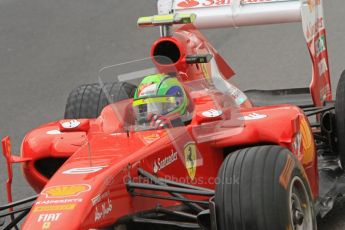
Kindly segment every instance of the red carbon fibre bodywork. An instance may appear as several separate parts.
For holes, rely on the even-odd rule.
[[[64,133],[52,135],[46,133],[52,130],[59,130],[59,122],[51,123],[29,133],[23,143],[23,156],[35,159],[24,165],[24,171],[27,179],[37,192],[41,191],[45,185],[49,187],[60,185],[74,185],[85,184],[90,186],[90,190],[75,197],[47,198],[45,194],[41,194],[22,229],[41,229],[44,223],[44,217],[39,216],[48,213],[62,213],[56,221],[51,221],[50,229],[78,229],[101,228],[113,223],[123,216],[146,210],[154,209],[158,201],[161,205],[168,206],[178,205],[177,202],[160,201],[146,198],[131,197],[128,192],[124,183],[128,177],[137,178],[136,172],[138,167],[154,173],[154,160],[165,158],[177,151],[166,131],[153,131],[138,133],[132,133],[129,138],[126,133],[116,134],[112,133],[111,127],[115,127],[116,123],[110,106],[105,109],[97,120],[90,120],[90,130],[83,132]],[[197,167],[195,180],[190,180],[183,159],[177,160],[158,172],[157,176],[170,179],[182,180],[205,187],[214,188],[218,170],[225,156],[224,150],[229,147],[234,146],[238,147],[265,143],[281,145],[288,148],[297,153],[293,146],[295,135],[300,131],[299,126],[304,115],[298,108],[290,106],[281,106],[256,109],[251,108],[242,110],[244,116],[254,112],[268,116],[260,120],[246,121],[242,130],[236,136],[232,133],[230,137],[224,136],[197,145],[204,163]],[[60,157],[70,157],[67,161],[49,181],[38,173],[33,165],[36,159],[47,156]],[[315,198],[318,192],[316,158],[315,152],[302,152],[298,156],[304,167]],[[63,174],[65,170],[90,166],[89,154],[89,146],[85,144],[85,137],[90,140],[92,159],[92,165],[106,167],[94,174],[67,175]],[[71,210],[39,211],[35,212],[35,207],[54,206],[51,200],[79,198],[81,201],[69,203],[76,206]],[[99,221],[95,221],[96,208],[101,209],[103,203],[112,205],[112,210]],[[191,124],[187,129],[195,142],[202,139],[202,134],[197,136],[198,125]],[[110,194],[94,206],[91,200],[102,194]],[[184,135],[184,130],[176,130],[176,137]],[[302,135],[312,135],[305,133]]]

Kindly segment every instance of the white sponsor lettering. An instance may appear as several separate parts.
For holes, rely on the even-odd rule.
[[[96,196],[95,197],[91,199],[91,201],[93,205],[94,206],[99,203],[104,199],[110,196],[110,192],[108,191],[106,192],[105,192]]]
[[[329,95],[331,94],[331,88],[329,84],[326,84],[325,87],[323,87],[320,91],[320,97],[321,101],[322,101],[326,100]]]
[[[112,202],[108,197],[108,201],[101,204],[101,206],[96,207],[95,214],[95,221],[98,221],[102,219],[109,214],[112,210]]]
[[[168,156],[163,159],[157,158],[158,159],[154,161],[154,165],[153,169],[154,173],[156,173],[161,170],[168,166],[177,160],[177,152],[173,152],[173,149],[171,155]]]
[[[325,58],[324,58],[318,63],[319,75],[321,76],[328,71],[328,68],[327,63]]]
[[[221,116],[223,114],[221,110],[209,109],[211,110],[206,111],[202,113],[203,116],[208,118],[212,118]]]
[[[81,124],[80,121],[73,119],[75,120],[72,120],[64,122],[61,124],[63,128],[68,129],[72,129],[77,127]]]
[[[252,120],[256,120],[263,119],[267,117],[267,115],[255,113],[252,113],[246,116],[240,117],[239,120],[248,121]]]
[[[240,90],[238,88],[231,84],[228,84],[228,82],[225,82],[226,85],[227,83],[227,88],[229,88],[229,91],[231,95],[235,101],[237,105],[241,105],[242,104],[247,100],[247,96]]]
[[[57,221],[60,217],[62,213],[51,213],[47,214],[40,214],[38,218],[38,222],[46,222]]]
[[[92,167],[76,168],[70,169],[62,172],[62,174],[71,174],[69,175],[78,174],[88,174],[97,172],[101,170],[106,167],[108,166],[94,166],[96,167]]]
[[[51,130],[46,132],[48,133],[46,134],[51,135],[56,135],[63,134],[58,130]]]

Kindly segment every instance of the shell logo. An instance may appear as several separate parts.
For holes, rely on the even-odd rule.
[[[185,8],[189,8],[197,6],[200,4],[198,1],[194,0],[185,0],[178,3],[179,8],[180,7]]]
[[[91,186],[86,184],[78,184],[76,185],[62,185],[49,187],[45,189],[41,192],[42,195],[46,195],[46,198],[55,198],[68,197],[72,197],[79,196],[81,193],[86,192],[91,190]]]

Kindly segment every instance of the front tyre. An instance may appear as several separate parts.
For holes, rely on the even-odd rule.
[[[260,146],[240,150],[230,154],[224,161],[218,175],[220,183],[217,184],[215,198],[218,229],[223,230],[290,230],[312,230],[317,228],[311,191],[303,169],[298,161],[292,153],[288,150],[278,146]]]

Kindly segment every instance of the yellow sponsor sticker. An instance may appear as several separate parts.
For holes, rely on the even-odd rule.
[[[44,222],[42,226],[42,229],[49,229],[51,224],[51,222]]]
[[[75,208],[76,204],[64,204],[62,205],[49,205],[39,206],[35,206],[33,212],[40,212],[57,211],[62,211],[73,210]]]

